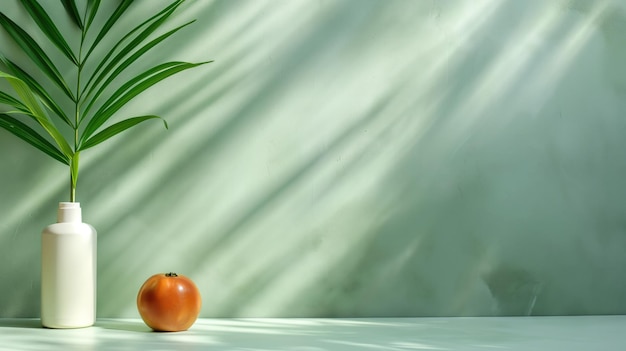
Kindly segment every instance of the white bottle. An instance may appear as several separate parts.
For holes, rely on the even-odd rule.
[[[91,326],[95,323],[96,307],[96,258],[97,236],[95,229],[90,225],[82,222],[82,217],[80,204],[76,202],[61,202],[58,209],[57,222],[46,227],[42,233],[41,307],[41,322],[44,327],[53,328],[78,328]]]

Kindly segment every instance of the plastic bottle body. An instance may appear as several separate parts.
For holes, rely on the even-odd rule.
[[[96,269],[97,235],[95,229],[90,225],[82,222],[80,214],[80,207],[78,203],[61,203],[59,209],[59,222],[48,226],[42,231],[41,308],[41,319],[43,327],[54,328],[78,328],[91,326],[95,323],[96,311]]]

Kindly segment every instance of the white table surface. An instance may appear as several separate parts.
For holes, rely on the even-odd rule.
[[[138,319],[99,319],[94,327],[80,329],[58,330],[41,328],[39,319],[0,319],[0,350],[201,350],[243,350],[250,351],[281,350],[302,351],[347,350],[363,351],[374,350],[549,350],[553,351],[568,350],[598,351],[605,350],[626,350],[626,316],[587,316],[583,317],[531,317],[413,318],[335,319],[199,319],[188,331],[172,333],[154,333]]]

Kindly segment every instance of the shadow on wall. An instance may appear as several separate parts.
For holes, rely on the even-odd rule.
[[[621,132],[626,126],[623,100],[603,73],[603,61],[612,55],[600,38],[614,37],[625,10],[607,1],[569,9],[570,2],[462,1],[395,1],[285,2],[282,7],[255,1],[189,2],[180,16],[200,19],[186,39],[172,44],[171,53],[188,52],[216,59],[214,66],[172,82],[179,93],[170,95],[171,86],[154,90],[154,109],[171,123],[166,139],[159,125],[132,131],[87,157],[81,180],[85,215],[99,231],[99,316],[104,317],[136,317],[133,300],[140,285],[151,273],[174,270],[192,277],[203,291],[203,317],[305,316],[324,317],[626,313],[622,272],[626,242],[621,209],[626,207],[626,190],[621,184],[626,169]],[[27,228],[19,228],[17,220],[0,228],[4,267],[0,270],[17,289],[1,293],[1,316],[36,316],[37,250],[23,233],[42,229],[49,221],[42,216],[44,205],[23,199],[19,206],[38,218]],[[20,183],[31,184],[48,168],[41,159]],[[46,197],[46,208],[54,208],[60,189]],[[17,182],[17,177],[4,168],[1,175]],[[19,192],[8,189],[6,198],[19,199]]]

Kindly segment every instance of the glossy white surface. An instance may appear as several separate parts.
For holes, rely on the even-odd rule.
[[[230,350],[264,351],[269,350],[314,351],[337,350],[387,350],[391,351],[416,350],[582,350],[586,351],[623,350],[626,346],[626,316],[590,316],[586,317],[495,317],[461,318],[389,318],[367,319],[200,319],[189,331],[174,333],[153,333],[139,319],[99,319],[94,327],[68,330],[42,329],[38,319],[0,319],[0,350],[211,350],[215,351]]]

